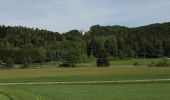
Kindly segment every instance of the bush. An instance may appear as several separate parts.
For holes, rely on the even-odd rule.
[[[152,63],[147,66],[154,67],[170,67],[170,62],[169,64],[168,58],[165,57],[160,60],[161,61],[155,62],[150,62]]]
[[[170,65],[170,64],[167,58],[164,58],[156,64],[156,67],[169,67]]]
[[[110,65],[109,61],[108,54],[105,49],[101,49],[100,48],[99,53],[97,57],[97,61],[96,64],[97,62],[97,67],[109,67]]]
[[[137,66],[139,66],[139,64],[140,63],[136,62],[132,65]]]
[[[109,67],[110,66],[109,59],[107,58],[98,58],[97,61],[97,67]]]

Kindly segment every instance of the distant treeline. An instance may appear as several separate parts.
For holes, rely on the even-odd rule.
[[[51,61],[71,62],[75,62],[71,66],[78,62],[86,62],[89,57],[94,57],[98,59],[113,58],[136,57],[144,57],[153,58],[157,57],[170,56],[170,23],[165,23],[161,24],[155,24],[134,28],[130,28],[122,26],[102,26],[98,25],[92,26],[88,32],[83,36],[80,31],[74,30],[61,34],[57,32],[53,32],[49,31],[23,27],[12,27],[0,26],[0,58],[1,62],[5,62],[13,60],[14,63],[21,64],[25,62],[40,63],[40,62]]]

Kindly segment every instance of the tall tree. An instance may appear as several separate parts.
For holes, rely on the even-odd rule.
[[[117,40],[115,36],[110,36],[106,41],[104,45],[105,45],[106,50],[110,55],[114,57],[117,56],[118,56],[118,47]]]

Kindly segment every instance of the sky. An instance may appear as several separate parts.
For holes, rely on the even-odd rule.
[[[66,32],[70,30],[76,29],[81,30],[86,30],[88,31],[90,27],[97,24],[106,26],[107,25],[120,25],[130,27],[136,27],[150,24],[155,23],[170,22],[170,0],[0,0],[0,25],[13,26],[22,26],[51,30],[49,31],[62,32],[60,33]]]

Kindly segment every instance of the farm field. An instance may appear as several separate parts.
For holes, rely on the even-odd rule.
[[[82,82],[93,81],[91,82],[98,81],[115,81],[138,80],[142,80],[165,79],[170,79],[170,67],[154,67],[138,66],[134,67],[124,62],[124,66],[118,66],[122,61],[117,62],[117,66],[115,65],[111,67],[104,68],[94,67],[87,67],[65,68],[48,68],[50,67],[38,69],[34,68],[26,69],[12,69],[6,70],[4,69],[0,70],[0,100],[169,100],[170,96],[170,81],[147,82],[127,83],[121,83],[123,84],[115,83],[100,83],[90,84],[92,83],[86,84],[81,83],[69,84],[30,84],[16,84],[10,85],[5,83],[16,83],[43,82]]]
[[[105,81],[124,80],[134,80],[153,79],[169,79],[170,77],[170,68],[168,67],[117,67],[101,68],[93,67],[91,68],[61,68],[43,69],[18,69],[4,70],[0,70],[0,82],[30,82],[34,81],[38,82],[45,81]]]
[[[24,85],[4,86],[0,86],[0,92],[1,94],[5,94],[9,99],[11,98],[11,100],[169,100],[170,96],[170,83],[163,83],[161,84],[133,84],[113,85]],[[1,99],[0,97],[1,100],[5,100],[6,99]]]

